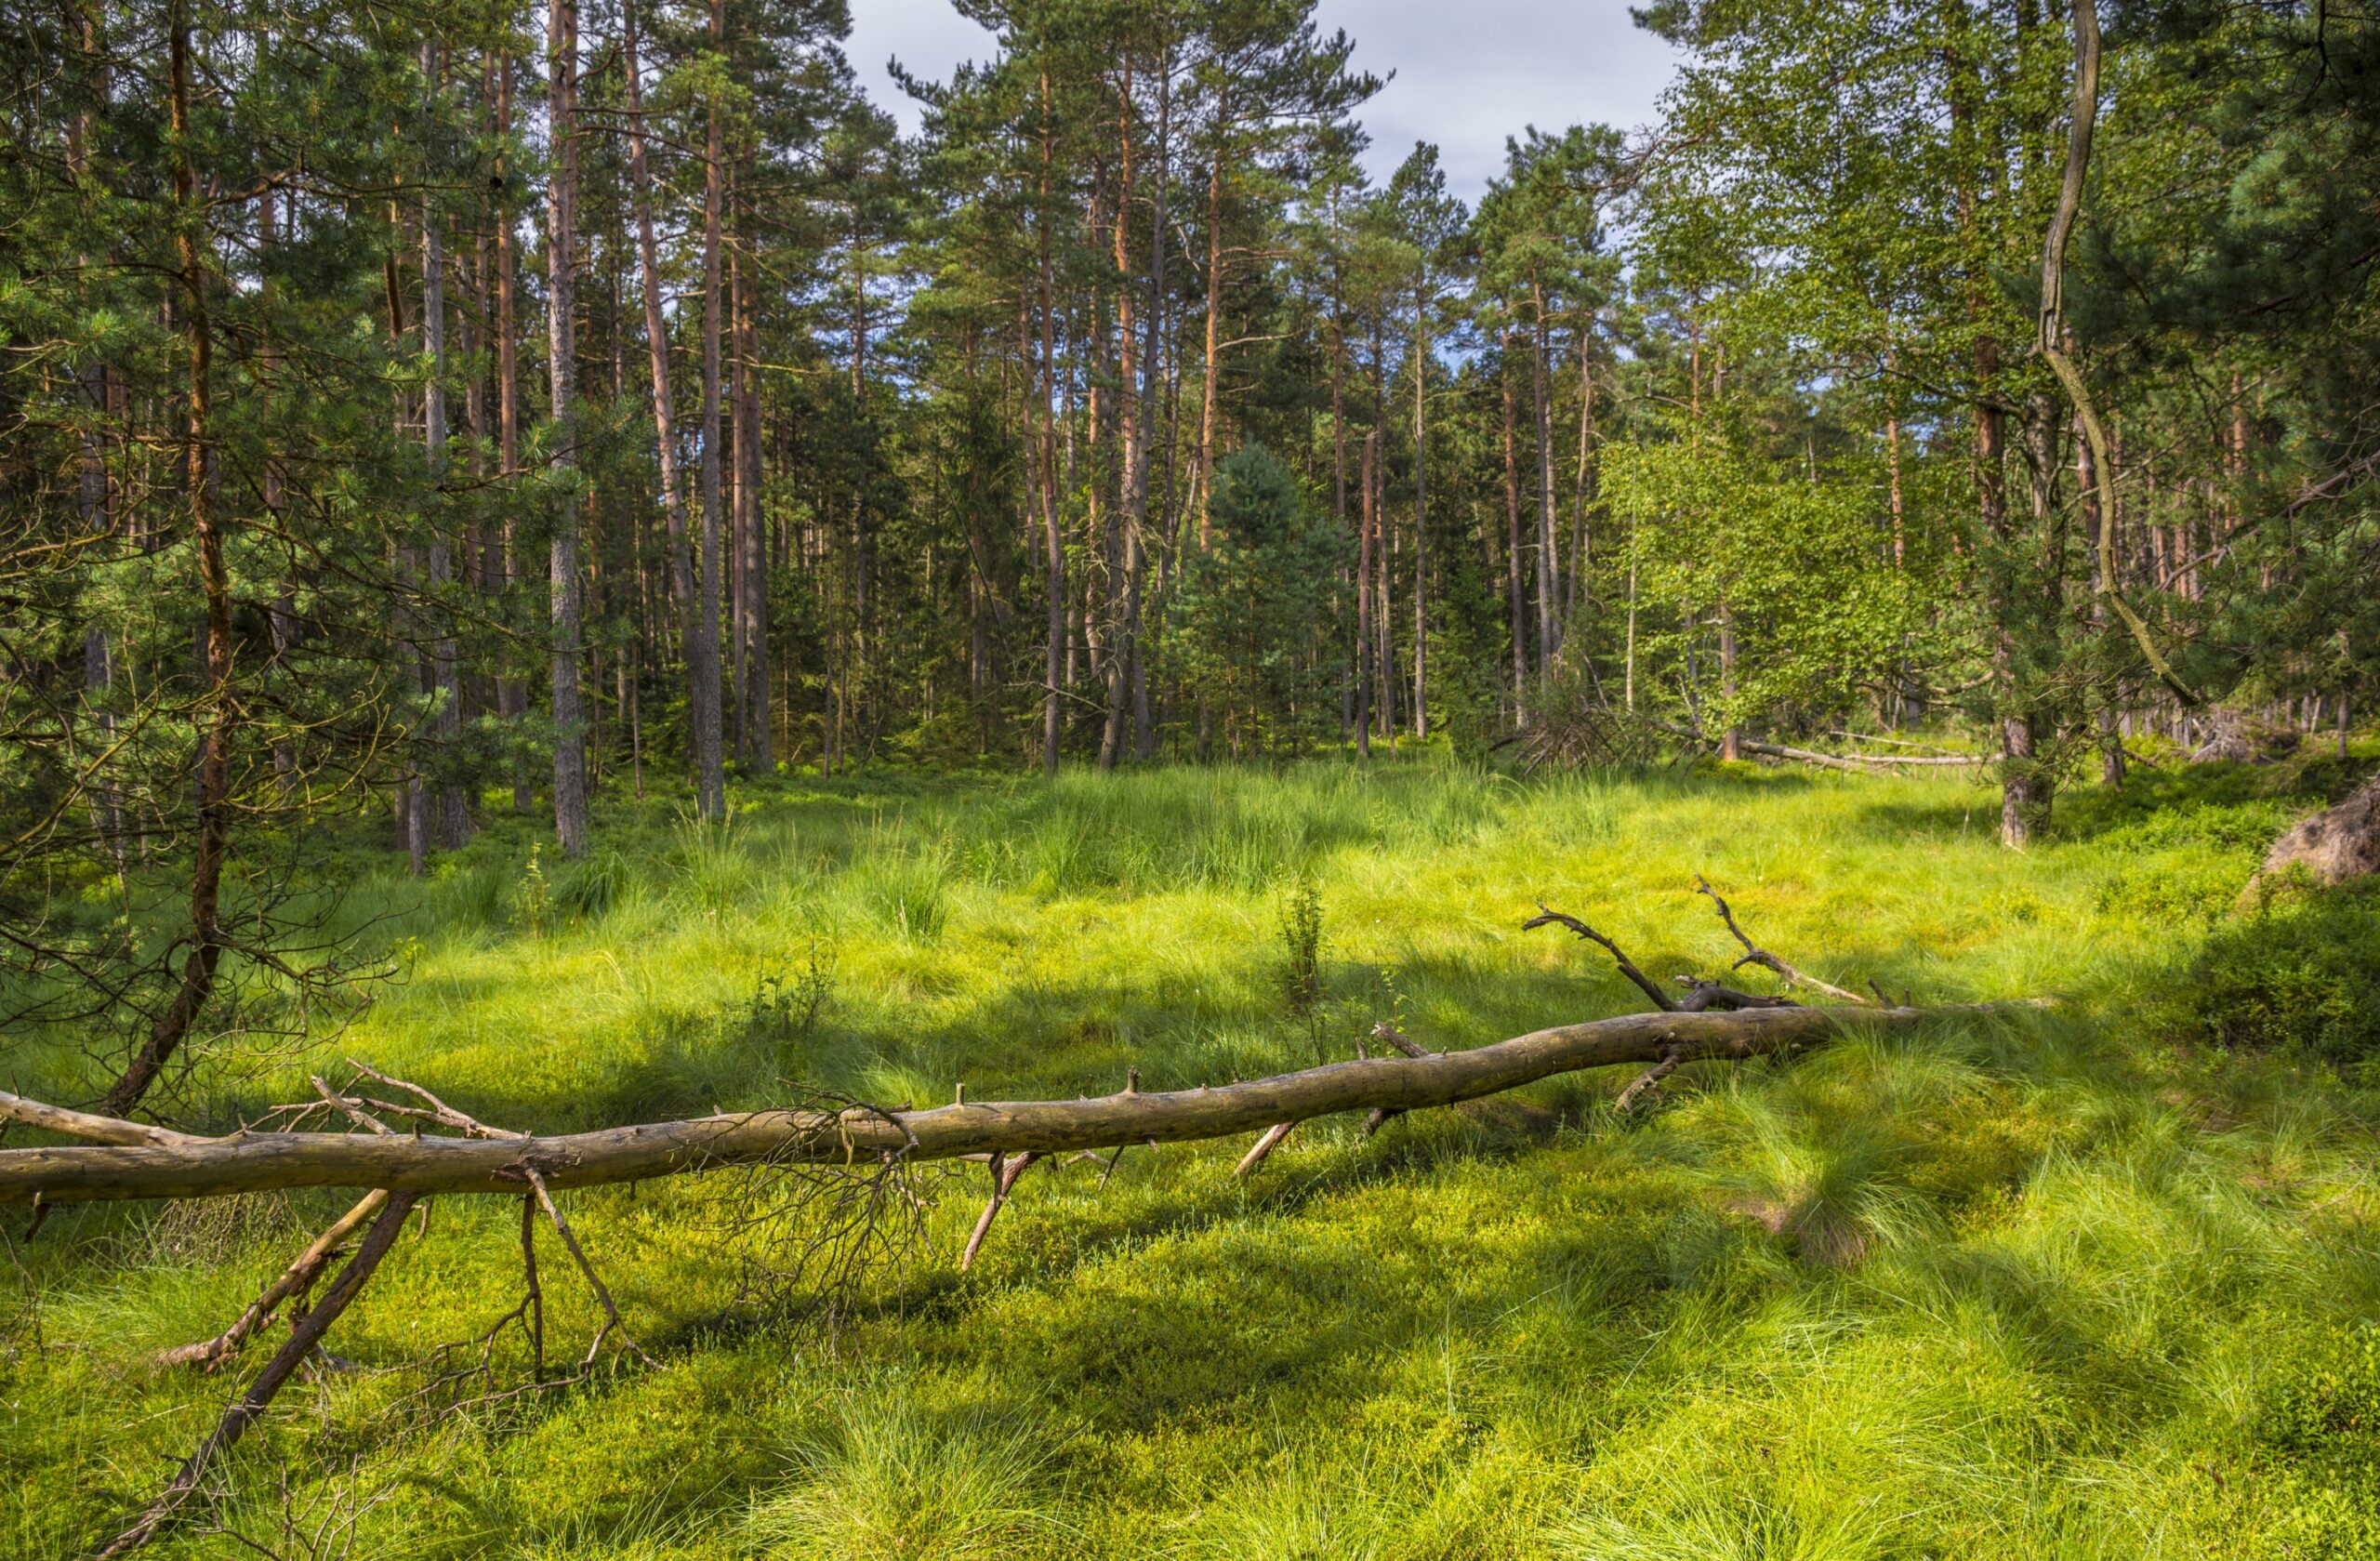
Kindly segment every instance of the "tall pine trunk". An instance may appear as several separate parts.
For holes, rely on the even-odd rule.
[[[690,708],[696,771],[697,814],[714,822],[725,816],[720,644],[721,595],[722,467],[721,397],[722,311],[721,235],[724,134],[715,88],[707,106],[704,232],[704,278],[701,434],[702,534],[694,617],[689,641]],[[710,40],[715,52],[725,46],[725,0],[712,0],[709,12]]]
[[[1535,318],[1531,331],[1535,426],[1538,463],[1539,533],[1538,604],[1539,628],[1539,663],[1540,678],[1550,676],[1562,641],[1556,601],[1560,570],[1555,526],[1550,403],[1546,363],[1548,350],[1545,294],[1541,282],[1532,282]]]
[[[1358,755],[1369,759],[1372,713],[1373,627],[1372,587],[1375,526],[1374,480],[1379,443],[1377,430],[1368,430],[1364,443],[1360,474],[1360,516],[1358,523],[1357,597],[1358,607],[1355,721]]]
[[[734,250],[733,314],[735,349],[732,384],[737,467],[735,516],[738,550],[737,582],[739,594],[737,661],[740,679],[739,758],[749,774],[767,774],[774,766],[768,671],[768,557],[760,498],[762,474],[760,406],[757,368],[756,267],[745,263],[746,250]]]
[[[1041,762],[1046,775],[1054,778],[1059,770],[1061,719],[1060,702],[1065,623],[1064,552],[1056,504],[1055,435],[1051,426],[1056,390],[1052,258],[1050,227],[1053,153],[1050,77],[1046,66],[1040,74],[1040,169],[1037,222],[1040,317],[1040,384],[1036,415],[1039,425],[1040,498],[1042,510],[1047,609],[1047,629]]]
[[[428,563],[431,595],[442,599],[454,575],[452,546],[444,525],[447,519],[442,490],[447,467],[448,410],[445,380],[446,360],[443,220],[431,195],[425,193],[422,204],[423,346],[430,366],[424,397],[425,465],[430,486]],[[434,762],[435,840],[442,849],[456,850],[467,843],[471,830],[465,790],[454,774],[462,731],[462,706],[457,647],[453,632],[443,628],[432,641],[431,666],[438,704],[431,726]],[[436,46],[423,45],[424,79],[435,92],[440,75]],[[442,600],[433,602],[432,611],[444,616],[448,610]]]
[[[577,30],[576,0],[549,0],[549,115],[553,165],[549,189],[547,245],[549,365],[551,416],[556,428],[549,464],[560,475],[575,471],[575,274]],[[583,631],[578,558],[579,505],[575,481],[558,482],[560,495],[549,556],[551,714],[554,730],[554,814],[557,837],[565,856],[584,855],[589,841],[585,719],[580,684]]]
[[[1426,740],[1428,734],[1427,681],[1427,647],[1426,390],[1428,357],[1425,292],[1417,292],[1415,325],[1411,350],[1414,374],[1413,424],[1415,501],[1415,552],[1413,602],[1413,722],[1416,740]]]
[[[648,349],[650,394],[654,423],[670,596],[677,612],[679,635],[691,674],[694,631],[694,590],[675,423],[672,369],[653,213],[652,186],[641,99],[638,18],[635,0],[624,0],[623,33],[632,208],[637,230],[641,288]],[[689,680],[690,702],[695,687]]]
[[[494,222],[496,249],[497,417],[500,470],[509,482],[521,470],[518,285],[519,278],[515,215],[506,165],[499,150],[496,179],[498,189]],[[518,670],[507,669],[497,680],[497,711],[512,734],[513,810],[525,814],[534,809],[533,790],[524,755],[518,748],[527,719],[527,689]],[[490,573],[490,590],[500,597],[521,579],[516,517],[508,506],[501,527],[499,568]],[[500,149],[510,136],[513,63],[509,52],[498,55],[495,79],[496,134]]]
[[[1502,446],[1508,531],[1506,586],[1509,608],[1514,695],[1522,724],[1527,722],[1527,688],[1528,672],[1523,566],[1524,546],[1520,514],[1520,488],[1517,466],[1515,402],[1510,362],[1511,331],[1507,328],[1499,334],[1499,367],[1502,409]]]
[[[177,283],[183,303],[178,321],[186,339],[188,369],[181,456],[184,501],[195,545],[205,610],[204,652],[205,695],[194,713],[201,728],[195,775],[195,830],[186,953],[174,992],[153,1021],[125,1073],[107,1092],[99,1108],[108,1116],[124,1117],[149,1091],[186,1038],[214,993],[224,942],[220,916],[221,883],[229,847],[231,750],[240,715],[234,694],[231,586],[210,479],[212,340],[201,196],[191,150],[192,25],[186,0],[175,0],[168,12],[168,115],[174,148],[173,194],[182,215],[176,232]]]

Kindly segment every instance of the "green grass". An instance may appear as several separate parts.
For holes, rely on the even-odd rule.
[[[1245,1184],[1229,1176],[1241,1143],[1127,1153],[1104,1189],[1092,1167],[1028,1173],[972,1273],[953,1263],[981,1201],[979,1168],[928,1176],[930,1250],[868,1275],[831,1333],[816,1314],[747,1305],[748,1253],[722,1237],[729,1187],[694,1181],[567,1195],[574,1220],[657,1366],[456,1416],[418,1396],[430,1350],[478,1334],[518,1293],[517,1209],[444,1199],[333,1335],[364,1371],[292,1388],[172,1556],[255,1554],[224,1528],[292,1555],[677,1558],[879,1556],[1844,1558],[2351,1555],[2380,1523],[2363,1482],[2380,1461],[2365,1320],[2380,1307],[2380,1100],[2339,1045],[2227,1052],[2192,1002],[2206,970],[2237,984],[2256,926],[2228,910],[2265,839],[2313,800],[2232,772],[2069,799],[2060,840],[2022,855],[1995,844],[1996,796],[1959,781],[1709,773],[1539,780],[1409,762],[1252,774],[1185,770],[1020,784],[891,780],[750,787],[722,830],[654,808],[603,819],[604,853],[567,866],[507,819],[416,886],[374,857],[340,901],[402,973],[328,1052],[222,1071],[196,1114],[225,1125],[346,1053],[417,1080],[492,1122],[553,1131],[838,1091],[890,1105],[983,1098],[1191,1086],[1347,1055],[1377,1018],[1448,1047],[1641,1006],[1595,950],[1519,924],[1540,898],[1594,920],[1658,976],[1725,967],[1735,950],[1691,878],[1707,872],[1761,940],[1827,978],[1948,1001],[2055,994],[2056,1010],[1823,1049],[1794,1063],[1687,1068],[1646,1121],[1612,1118],[1620,1071],[1398,1120],[1367,1143],[1348,1120],[1307,1124]],[[233,1384],[154,1370],[152,1351],[216,1331],[341,1199],[305,1193],[208,1207],[61,1209],[0,1276],[0,1554],[47,1556],[90,1542],[164,1479]],[[1318,1014],[1290,1012],[1283,912],[1309,881],[1322,908]],[[595,1310],[550,1240],[543,1265],[556,1354],[584,1347]],[[63,1037],[17,1046],[20,1082],[74,1095]]]

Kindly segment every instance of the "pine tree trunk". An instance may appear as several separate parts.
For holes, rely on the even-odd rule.
[[[432,198],[425,194],[422,205],[423,344],[430,367],[424,396],[425,461],[430,490],[429,575],[432,596],[442,598],[455,573],[442,490],[447,465],[448,414],[445,380],[446,361],[443,220]],[[469,842],[470,827],[466,794],[453,774],[461,735],[461,692],[456,642],[452,633],[442,631],[432,642],[431,663],[438,705],[431,727],[434,758],[435,840],[441,849],[456,850]],[[440,77],[436,46],[424,43],[423,75],[434,86]],[[437,601],[431,610],[443,615],[448,610]]]
[[[1592,592],[1593,533],[1589,509],[1596,495],[1596,484],[1591,461],[1593,432],[1593,383],[1592,374],[1592,314],[1581,311],[1578,329],[1579,383],[1580,401],[1573,498],[1572,561],[1566,603],[1566,617],[1574,628]]]
[[[651,403],[654,423],[670,595],[677,611],[681,651],[690,670],[689,701],[696,693],[691,678],[694,632],[694,594],[684,497],[674,418],[673,377],[653,214],[652,187],[641,98],[638,17],[635,0],[624,0],[623,36],[632,207],[637,232],[641,288],[648,348]]]
[[[1101,754],[1102,769],[1112,769],[1124,751],[1134,662],[1138,659],[1140,552],[1144,493],[1135,316],[1129,239],[1134,182],[1131,95],[1132,60],[1128,51],[1123,59],[1117,96],[1118,165],[1112,238],[1117,281],[1117,420],[1120,468],[1117,565],[1110,584],[1111,599],[1120,597],[1109,651],[1107,713]]]
[[[508,173],[499,155],[496,177],[499,192],[495,217],[497,311],[496,353],[499,464],[508,482],[521,470],[518,288],[519,264],[516,252],[515,214],[509,194]],[[517,671],[506,671],[497,680],[498,714],[512,733],[513,809],[523,815],[535,808],[533,790],[524,754],[520,749],[527,717],[527,690]],[[500,567],[494,573],[490,590],[501,597],[521,578],[516,519],[509,507],[502,524]],[[496,135],[500,147],[510,134],[513,66],[509,54],[499,54],[496,75]]]
[[[1500,332],[1499,358],[1502,409],[1502,443],[1508,523],[1508,539],[1506,582],[1509,608],[1514,698],[1522,725],[1527,723],[1527,691],[1528,672],[1523,571],[1524,547],[1520,512],[1520,489],[1516,457],[1515,395],[1513,388],[1510,358],[1511,330]]]
[[[1556,609],[1560,566],[1555,528],[1551,436],[1551,412],[1547,380],[1547,331],[1545,297],[1541,283],[1531,284],[1536,314],[1531,331],[1534,405],[1538,465],[1539,532],[1538,606],[1539,615],[1539,664],[1540,677],[1550,676],[1560,643],[1560,623]]]
[[[739,660],[744,692],[740,704],[744,715],[739,755],[750,774],[769,774],[774,766],[768,666],[768,560],[766,531],[760,504],[762,475],[761,428],[754,293],[757,284],[741,263],[735,268],[735,369],[734,380],[738,471],[736,488],[739,554],[738,582],[741,594]]]
[[[187,949],[177,986],[125,1072],[103,1098],[100,1110],[114,1118],[126,1116],[159,1078],[213,996],[223,947],[219,893],[229,848],[231,752],[239,719],[239,702],[233,695],[233,633],[231,588],[210,477],[212,342],[198,178],[190,156],[192,25],[186,0],[175,0],[168,12],[168,111],[175,149],[173,196],[183,213],[176,232],[177,283],[184,304],[178,320],[189,353],[181,458],[184,499],[197,553],[199,582],[205,602],[204,664],[206,689],[195,774],[195,821]]]
[[[1358,611],[1355,725],[1357,751],[1362,758],[1369,759],[1372,716],[1373,643],[1373,559],[1376,527],[1374,478],[1379,443],[1377,430],[1367,431],[1360,471],[1361,499],[1358,531],[1357,593]]]
[[[1039,84],[1041,106],[1039,199],[1037,213],[1040,315],[1040,392],[1036,412],[1040,434],[1040,497],[1044,531],[1047,615],[1042,761],[1045,774],[1054,779],[1059,770],[1061,721],[1060,697],[1065,624],[1064,554],[1056,503],[1055,437],[1051,425],[1056,390],[1052,260],[1050,227],[1053,154],[1050,76],[1045,67]]]
[[[721,238],[723,161],[723,128],[715,90],[707,107],[704,232],[703,375],[701,417],[702,534],[694,615],[689,642],[690,707],[696,772],[697,814],[712,822],[725,817],[720,643],[721,598],[721,576],[722,538],[721,361],[722,302]],[[713,50],[723,50],[725,43],[724,0],[711,0],[708,29]]]
[[[577,29],[576,0],[549,0],[549,117],[554,165],[549,188],[547,249],[550,410],[556,431],[549,464],[559,474],[575,471],[575,274]],[[552,637],[550,678],[554,747],[554,814],[557,837],[565,857],[583,856],[589,842],[585,721],[580,685],[582,638],[576,483],[562,483],[549,559],[549,593]]]
[[[1218,396],[1219,337],[1223,261],[1222,229],[1222,173],[1227,139],[1222,126],[1228,125],[1228,95],[1219,99],[1217,109],[1217,142],[1210,165],[1208,196],[1208,251],[1204,329],[1204,364],[1197,477],[1200,507],[1198,539],[1202,550],[1208,544],[1211,534],[1206,509],[1210,502],[1214,466]]]
[[[1417,296],[1412,354],[1415,381],[1413,409],[1415,494],[1415,539],[1413,682],[1413,721],[1416,740],[1426,740],[1428,734],[1427,679],[1427,649],[1426,390],[1428,357],[1425,297]]]

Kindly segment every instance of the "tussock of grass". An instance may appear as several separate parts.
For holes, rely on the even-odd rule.
[[[908,1561],[985,1561],[1016,1553],[1052,1527],[1045,1514],[1051,1447],[1039,1428],[1021,1421],[1002,1422],[979,1411],[953,1417],[931,1415],[894,1388],[887,1392],[854,1389],[836,1399],[825,1424],[795,1439],[786,1450],[792,1470],[779,1487],[758,1499],[739,1527],[739,1538],[758,1554],[792,1560],[820,1555],[879,1556]]]
[[[605,821],[606,855],[562,865],[506,818],[418,886],[370,857],[337,905],[403,972],[339,1044],[494,1121],[547,1131],[771,1102],[813,1086],[888,1104],[1083,1092],[1191,1085],[1347,1055],[1379,1018],[1447,1047],[1639,1006],[1633,991],[1572,941],[1514,931],[1538,897],[1593,918],[1658,975],[1724,966],[1736,951],[1690,879],[1708,872],[1764,941],[1829,979],[1945,1000],[2058,994],[2061,1009],[1674,1076],[1648,1121],[1609,1115],[1621,1077],[1569,1078],[1357,1136],[1353,1122],[1307,1123],[1249,1181],[1228,1175],[1241,1144],[1128,1151],[1103,1189],[1094,1168],[1031,1171],[970,1276],[947,1263],[980,1204],[979,1171],[928,1180],[935,1259],[868,1280],[838,1333],[743,1306],[744,1255],[721,1246],[718,1189],[688,1182],[572,1195],[573,1219],[661,1367],[461,1417],[428,1412],[415,1365],[509,1307],[517,1291],[517,1209],[447,1199],[338,1329],[337,1349],[369,1369],[292,1392],[270,1435],[231,1465],[224,1523],[280,1550],[284,1513],[337,1516],[366,1555],[689,1558],[775,1555],[1752,1557],[2353,1555],[2373,1519],[2359,1481],[2380,1462],[2358,1328],[2380,1308],[2380,1145],[2350,1027],[2296,1033],[2365,906],[2307,901],[2301,960],[2276,968],[2228,908],[2265,834],[2311,801],[2233,774],[2072,798],[2066,839],[2019,856],[1992,841],[1993,798],[1956,780],[1778,775],[1505,778],[1407,762],[1237,774],[1183,770],[1036,783],[794,783],[739,793],[733,824],[705,828],[659,806]],[[207,1210],[62,1210],[0,1276],[0,1553],[43,1557],[88,1542],[193,1443],[230,1385],[148,1367],[155,1348],[216,1331],[338,1199],[312,1193]],[[258,1054],[193,1106],[213,1123],[303,1093],[303,1064]],[[2192,1017],[2207,972],[2269,999],[2248,1051]],[[21,1041],[14,1082],[81,1099],[71,1036]],[[558,1351],[588,1337],[594,1306],[549,1250],[545,1279]],[[1282,912],[1310,881],[1320,921],[1291,1003]],[[255,1554],[236,1539],[192,1531],[168,1554]]]

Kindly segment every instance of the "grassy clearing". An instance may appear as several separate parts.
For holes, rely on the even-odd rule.
[[[1690,878],[1707,872],[1763,939],[1826,976],[1948,1000],[2056,993],[2056,1013],[1831,1048],[1792,1065],[1688,1069],[1647,1123],[1610,1119],[1620,1077],[1568,1079],[1356,1138],[1352,1122],[1309,1124],[1248,1184],[1228,1178],[1239,1144],[1127,1154],[1104,1191],[1086,1169],[1027,1176],[974,1273],[950,1271],[979,1196],[974,1177],[936,1183],[932,1256],[875,1282],[839,1337],[736,1305],[742,1265],[717,1242],[715,1193],[689,1184],[573,1195],[574,1217],[660,1369],[459,1418],[426,1412],[414,1364],[500,1315],[518,1288],[513,1209],[449,1199],[340,1327],[337,1348],[372,1369],[300,1391],[233,1466],[221,1523],[293,1555],[286,1533],[352,1535],[355,1555],[573,1557],[972,1556],[1832,1558],[2372,1554],[2380,1375],[2361,1324],[2380,1306],[2375,1098],[2352,1066],[2360,1016],[2330,1014],[2311,1053],[2228,1053],[2191,995],[2208,972],[2268,995],[2267,1043],[2300,1021],[2310,972],[2370,971],[2368,898],[2280,911],[2309,951],[2270,970],[2227,911],[2270,830],[2310,801],[2241,773],[2072,799],[2060,842],[2017,856],[1994,843],[1995,796],[1959,782],[1742,774],[1540,782],[1413,764],[1251,774],[1175,770],[1044,785],[881,783],[754,788],[722,833],[653,810],[607,821],[603,853],[567,868],[501,827],[415,887],[373,864],[342,888],[342,911],[388,945],[403,977],[337,1045],[501,1123],[550,1130],[770,1102],[796,1079],[889,1104],[1113,1090],[1131,1065],[1150,1089],[1252,1075],[1343,1054],[1377,1017],[1448,1046],[1636,1006],[1623,982],[1566,938],[1514,931],[1537,897],[1592,917],[1657,974],[1723,965],[1733,949]],[[149,1352],[217,1329],[337,1198],[304,1194],[205,1208],[62,1211],[14,1261],[0,1305],[0,1553],[46,1556],[90,1539],[192,1444],[228,1384],[155,1372]],[[258,1058],[201,1108],[220,1120],[302,1088],[287,1060]],[[1315,1001],[1302,1001],[1282,927],[1309,882],[1323,914]],[[592,1307],[549,1252],[556,1350],[585,1342]],[[254,1554],[228,1533],[190,1533],[170,1554]]]

